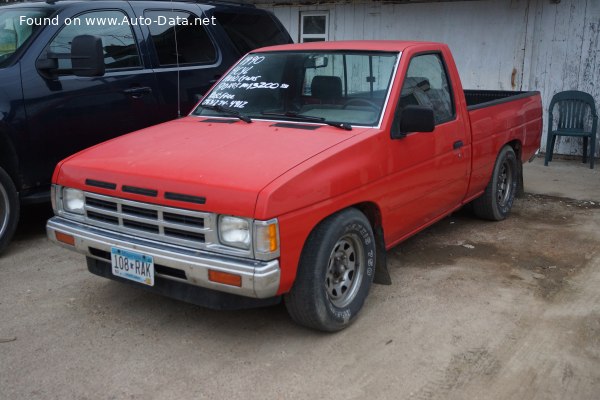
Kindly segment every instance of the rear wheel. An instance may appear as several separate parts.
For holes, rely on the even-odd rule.
[[[513,148],[509,146],[504,146],[500,152],[496,160],[491,178],[483,195],[477,199],[473,201],[473,210],[478,217],[485,219],[498,221],[506,218],[511,210],[518,187],[519,177],[519,167],[517,158]]]
[[[18,194],[11,178],[1,167],[0,169],[0,254],[4,250],[10,241],[16,229],[19,216],[19,205]]]
[[[347,209],[331,216],[318,225],[309,237],[304,247],[293,288],[284,298],[287,310],[294,321],[302,325],[324,331],[338,331],[350,325],[362,307],[370,289],[374,274],[376,249],[374,235],[369,222],[361,212],[355,209]]]

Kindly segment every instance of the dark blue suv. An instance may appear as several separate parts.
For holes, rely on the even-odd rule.
[[[217,79],[246,52],[258,47],[293,42],[286,30],[271,13],[249,6],[223,2],[163,1],[49,1],[0,6],[0,253],[6,247],[17,225],[20,203],[47,201],[52,172],[58,161],[80,150],[119,135],[185,115]],[[126,153],[137,149],[122,149]]]

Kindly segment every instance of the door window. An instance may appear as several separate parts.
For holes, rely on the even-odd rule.
[[[49,51],[56,53],[70,53],[73,38],[79,35],[93,35],[102,38],[105,65],[107,70],[134,68],[142,67],[137,46],[133,32],[128,24],[120,24],[127,15],[121,11],[111,10],[109,11],[99,11],[84,13],[73,19],[74,23],[64,27],[49,45]],[[59,70],[71,70],[71,59],[59,59]]]
[[[154,21],[149,26],[152,39],[157,54],[159,66],[170,66],[190,64],[206,64],[215,62],[217,57],[216,50],[210,38],[201,23],[201,19],[195,15],[188,12],[180,11],[145,11],[145,17]],[[161,24],[160,21],[187,21],[174,25],[170,23]]]
[[[454,106],[446,70],[439,54],[426,54],[414,57],[411,61],[406,75],[402,89],[400,103],[397,112],[397,116],[402,108],[411,104],[431,107],[434,112],[434,117],[436,125],[454,119]]]

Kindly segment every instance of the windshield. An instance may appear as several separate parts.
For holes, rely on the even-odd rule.
[[[48,11],[41,9],[7,9],[5,10],[0,10],[0,67],[5,66],[11,57],[29,38],[43,23],[42,19],[48,15]]]
[[[213,116],[217,115],[224,116],[223,109],[234,110],[245,116],[256,118],[282,119],[330,122],[354,125],[371,126],[377,125],[388,93],[398,54],[378,52],[327,52],[304,51],[300,52],[278,52],[249,54],[234,67],[207,96],[200,106],[194,111],[193,115]]]

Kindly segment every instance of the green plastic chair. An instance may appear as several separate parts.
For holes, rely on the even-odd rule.
[[[549,161],[552,161],[552,155],[557,136],[583,137],[583,163],[587,163],[588,149],[588,140],[590,145],[589,147],[590,169],[594,169],[594,161],[596,138],[597,123],[598,117],[593,97],[587,93],[579,91],[563,91],[554,95],[551,101],[549,109],[547,146],[544,165],[547,166]],[[592,120],[592,124],[591,131],[585,131],[585,118],[591,114]],[[553,127],[554,123],[553,112],[557,104],[559,112],[557,126]]]

